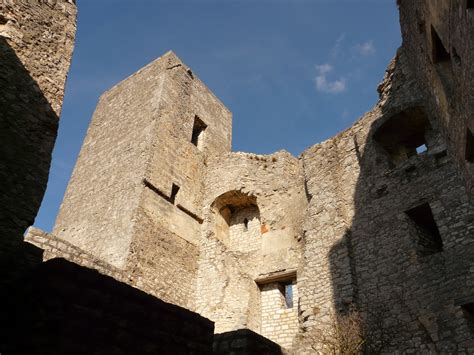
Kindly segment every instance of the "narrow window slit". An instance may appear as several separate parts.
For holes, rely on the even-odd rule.
[[[202,147],[204,132],[206,130],[207,126],[198,116],[195,116],[194,121],[192,135],[191,140],[192,144],[193,144],[200,149],[202,149]]]
[[[468,127],[466,130],[466,139],[465,154],[465,158],[468,162],[473,163],[474,163],[474,136],[472,132],[471,132]]]
[[[285,304],[286,308],[293,308],[293,287],[292,283],[288,283],[284,285],[284,290]]]
[[[432,55],[433,63],[438,63],[443,62],[450,61],[451,58],[450,55],[443,44],[439,36],[436,31],[433,27],[431,27],[432,47]]]
[[[173,204],[175,204],[176,197],[179,191],[180,187],[173,183],[172,186],[171,193],[169,198],[169,202]]]

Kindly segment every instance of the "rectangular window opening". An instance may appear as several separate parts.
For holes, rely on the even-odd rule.
[[[474,318],[474,302],[470,302],[472,303],[467,303],[462,305],[461,307],[472,317]]]
[[[416,149],[417,154],[420,154],[426,152],[428,149],[426,145],[427,144],[423,144],[419,146]]]
[[[472,9],[474,9],[474,0],[466,0],[466,8],[467,10]]]
[[[284,301],[284,305],[286,309],[294,308],[293,307],[293,282],[291,281],[287,281],[285,282],[281,282],[278,284],[278,288]]]
[[[461,305],[461,308],[464,314],[464,318],[465,318],[470,328],[474,331],[474,302],[470,302]]]
[[[194,121],[192,134],[191,141],[196,147],[200,148],[202,147],[202,143],[204,132],[207,127],[207,125],[197,116],[195,116]]]
[[[285,302],[286,308],[293,308],[293,284],[291,283],[289,283],[285,285]]]
[[[180,188],[179,186],[173,183],[172,186],[171,193],[169,198],[169,202],[173,204],[175,204],[176,197]]]
[[[432,57],[433,63],[438,63],[443,62],[450,61],[451,58],[449,53],[448,53],[439,36],[433,26],[431,27],[432,47]]]
[[[436,223],[430,206],[428,203],[424,203],[405,212],[410,219],[412,221],[417,233],[417,242],[420,249],[419,250],[420,254],[425,255],[429,255],[443,251],[443,242]]]
[[[474,163],[474,137],[472,132],[471,132],[468,127],[466,130],[466,141],[465,154],[465,158],[468,162],[473,163]]]

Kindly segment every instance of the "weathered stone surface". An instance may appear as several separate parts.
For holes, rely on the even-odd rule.
[[[231,152],[231,114],[173,53],[167,53],[104,94],[97,108],[52,234],[32,229],[26,239],[46,250],[45,258],[62,257],[97,270],[172,303],[191,309],[215,322],[215,333],[235,333],[244,328],[265,336],[297,354],[311,354],[325,347],[319,335],[333,327],[337,316],[356,310],[361,316],[361,327],[367,330],[366,350],[393,353],[472,353],[474,349],[473,321],[474,297],[474,212],[472,194],[474,155],[467,132],[473,132],[473,28],[474,16],[471,1],[399,1],[400,6],[403,43],[379,87],[380,99],[373,109],[343,132],[304,151],[298,159],[283,151],[268,155]],[[246,337],[229,338],[223,336],[216,346],[219,354],[245,349]]]
[[[56,259],[45,262],[33,270],[3,297],[4,305],[8,305],[0,314],[0,352],[7,354],[199,354],[206,355],[212,353],[213,331],[213,323],[197,314],[177,306],[166,303],[137,289],[91,270],[66,261],[62,259]]]
[[[21,245],[22,235],[27,227],[32,224],[40,205],[47,183],[52,151],[56,136],[59,116],[63,99],[64,87],[73,49],[76,26],[76,5],[71,1],[20,1],[2,0],[0,4],[0,178],[1,182],[0,193],[0,269],[3,274],[0,285],[10,279],[7,273],[15,274],[24,267],[23,262],[27,263],[27,253]]]
[[[213,348],[213,354],[219,355],[230,354],[242,355],[253,354],[280,355],[282,351],[278,344],[274,343],[263,337],[247,329],[241,329],[235,331],[219,334],[214,337]]]

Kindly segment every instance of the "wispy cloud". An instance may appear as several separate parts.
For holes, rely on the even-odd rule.
[[[330,93],[340,93],[346,90],[346,80],[342,77],[336,80],[328,80],[327,76],[333,71],[333,66],[327,63],[319,65],[316,65],[316,75],[315,79],[316,89],[321,92]]]
[[[362,56],[369,56],[375,54],[376,50],[372,40],[368,40],[368,41],[354,45],[354,49],[356,52],[357,53]]]
[[[331,47],[330,55],[334,58],[338,56],[341,52],[341,49],[343,49],[343,42],[345,41],[346,35],[345,33],[341,33],[337,39],[336,40],[332,48]]]

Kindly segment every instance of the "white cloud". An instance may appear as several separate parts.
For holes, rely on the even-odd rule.
[[[325,75],[332,71],[333,70],[333,66],[327,63],[319,65],[316,65],[316,70],[319,76],[320,75]]]
[[[362,56],[369,56],[375,54],[376,50],[372,40],[368,40],[368,41],[361,43],[355,45],[354,48],[357,53]]]
[[[336,80],[331,81],[326,78],[328,74],[333,71],[333,66],[327,63],[319,65],[316,65],[316,70],[317,74],[315,78],[316,89],[321,92],[330,93],[339,93],[345,91],[346,87],[346,82],[345,78],[341,78]]]

